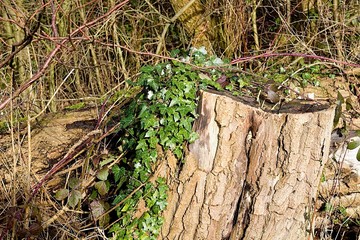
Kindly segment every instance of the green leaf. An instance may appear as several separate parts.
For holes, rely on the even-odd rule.
[[[182,152],[181,148],[177,147],[173,150],[173,152],[177,159],[180,159],[182,156]]]
[[[114,156],[110,156],[108,157],[99,163],[99,166],[102,167],[108,164],[109,163],[114,161],[115,160]]]
[[[182,127],[183,125],[185,129],[189,131],[192,131],[192,119],[190,118],[188,118],[184,121],[182,121]]]
[[[190,135],[189,140],[188,139],[189,143],[192,143],[196,141],[199,137],[197,133],[196,132],[192,132]]]
[[[340,92],[338,90],[337,95],[337,101],[341,102],[339,103],[342,104],[344,103],[344,98]]]
[[[127,115],[123,118],[120,121],[120,127],[124,129],[126,128],[131,124],[132,124],[135,118],[133,114],[129,114]]]
[[[149,174],[145,171],[141,171],[140,174],[140,181],[142,182],[146,182],[148,180],[149,176]]]
[[[149,107],[145,104],[141,104],[140,106],[140,110],[138,116],[140,118],[147,118],[149,115],[149,110],[148,112]]]
[[[114,175],[115,182],[118,182],[120,178],[126,175],[126,171],[125,168],[121,167],[121,168],[116,164],[112,167],[112,171]]]
[[[159,88],[159,84],[158,81],[153,78],[148,78],[147,81],[147,85],[148,87],[156,92],[157,92]]]
[[[151,128],[146,132],[145,137],[148,138],[152,137],[156,135],[156,131],[152,128]]]
[[[159,120],[155,118],[156,117],[152,115],[152,116],[147,117],[149,118],[144,118],[141,120],[142,124],[142,128],[145,129],[149,129],[150,127],[155,128],[159,127]]]
[[[94,189],[93,189],[89,197],[89,200],[95,200],[97,198],[98,194],[96,190]]]
[[[173,58],[177,57],[180,52],[180,50],[178,49],[174,49],[170,52],[170,56]]]
[[[359,148],[357,153],[356,158],[359,162],[360,160],[360,148]]]
[[[180,114],[177,112],[175,112],[173,116],[174,116],[174,121],[177,122],[180,120]]]
[[[149,144],[150,149],[151,148],[155,148],[158,142],[159,141],[157,137],[152,137],[148,140]]]
[[[165,144],[165,146],[172,150],[176,147],[176,138],[172,138],[168,140]]]
[[[104,196],[108,191],[108,189],[107,185],[105,181],[98,181],[100,182],[96,182],[94,186],[98,191],[100,195]]]
[[[348,143],[347,149],[352,150],[358,147],[359,145],[360,147],[360,140],[355,140],[357,141],[352,141]]]
[[[70,188],[73,189],[77,188],[80,184],[80,180],[77,178],[73,178],[75,177],[69,179],[69,183],[68,183]]]
[[[167,202],[165,201],[159,201],[155,204],[159,206],[160,210],[164,210],[166,208],[167,204]]]
[[[302,78],[306,80],[307,80],[311,79],[312,75],[309,73],[306,72],[302,74]]]
[[[109,233],[111,233],[115,232],[118,237],[124,236],[122,235],[120,235],[121,230],[122,231],[124,232],[126,231],[122,228],[121,228],[119,223],[115,223],[109,230]]]
[[[136,150],[146,150],[148,147],[145,139],[141,139],[138,143],[138,144],[135,149]]]
[[[176,98],[172,99],[169,105],[169,107],[171,107],[175,105],[179,105],[179,98]]]
[[[81,192],[77,190],[72,190],[70,193],[70,195],[68,199],[68,205],[72,208],[74,208],[79,202],[81,198]]]
[[[281,73],[285,73],[286,71],[286,69],[282,66],[280,66],[279,71]]]
[[[152,66],[147,65],[142,67],[141,66],[140,71],[143,73],[151,73],[154,69],[154,67]]]
[[[97,177],[99,180],[103,180],[103,181],[107,180],[109,173],[109,172],[108,168],[104,168],[102,169],[97,173]]]
[[[55,198],[60,201],[64,200],[65,198],[69,196],[69,190],[67,189],[61,189],[57,191],[55,195]]]
[[[121,210],[122,212],[126,212],[130,207],[130,202],[128,201],[126,201],[122,209]]]

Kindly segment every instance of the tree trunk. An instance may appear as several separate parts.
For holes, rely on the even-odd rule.
[[[193,36],[191,45],[195,47],[199,47],[204,46],[208,51],[212,51],[212,45],[208,35],[211,29],[209,16],[204,15],[205,10],[203,5],[200,0],[195,0],[178,18],[183,25],[188,35]],[[179,0],[170,0],[171,3],[174,10],[177,14],[189,3],[189,1]]]
[[[208,92],[201,92],[201,101],[199,105],[199,117],[193,127],[199,135],[199,139],[190,145],[184,164],[180,172],[176,174],[174,157],[168,152],[167,171],[169,187],[169,204],[164,214],[165,221],[161,233],[161,239],[278,239],[308,239],[312,232],[312,217],[322,170],[327,160],[334,113],[334,108],[328,105],[296,104],[277,113],[266,112],[258,108],[253,104],[222,93]]]

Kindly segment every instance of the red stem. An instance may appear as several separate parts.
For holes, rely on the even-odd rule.
[[[106,18],[110,15],[115,11],[119,9],[129,2],[129,0],[126,0],[116,5],[111,9],[103,15],[89,22],[84,24],[76,29],[71,33],[70,32],[69,38],[64,39],[61,43],[56,46],[48,56],[45,62],[41,67],[39,71],[29,80],[20,86],[11,96],[6,99],[1,103],[0,104],[0,110],[1,110],[12,100],[18,96],[24,91],[32,84],[39,79],[49,66],[53,59],[56,53],[60,50],[61,46],[78,33],[83,31],[83,29],[97,25],[102,23],[102,19]]]

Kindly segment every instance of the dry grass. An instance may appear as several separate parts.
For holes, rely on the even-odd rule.
[[[31,150],[33,127],[47,112],[57,112],[75,103],[84,102],[88,106],[100,106],[104,99],[116,93],[122,96],[121,90],[127,90],[128,86],[125,80],[136,80],[140,67],[146,64],[155,64],[162,60],[153,54],[168,56],[171,49],[189,49],[192,37],[186,34],[179,21],[168,22],[175,14],[169,1],[148,0],[127,2],[119,7],[120,2],[113,0],[101,0],[51,1],[44,6],[40,0],[29,3],[17,3],[7,0],[0,0],[1,5],[0,46],[1,51],[0,86],[0,132],[7,132],[0,136],[1,173],[3,177],[1,181],[0,222],[0,234],[5,228],[8,232],[7,239],[14,239],[18,234],[38,235],[38,239],[67,239],[71,238],[92,239],[104,239],[104,232],[89,218],[89,212],[81,209],[71,210],[65,204],[54,199],[53,189],[43,187],[35,197],[31,193],[34,185],[42,178],[33,170],[34,160]],[[301,4],[308,1],[294,1],[289,5],[280,5],[278,1],[213,0],[205,2],[204,18],[210,19],[210,29],[207,36],[212,43],[214,54],[232,59],[269,52],[293,53],[294,52],[324,56],[346,62],[360,63],[360,43],[359,6],[357,1],[347,1],[334,6],[321,1],[309,7]],[[253,60],[241,63],[240,68],[263,72],[277,65],[296,65],[302,58],[285,57],[281,59],[271,59],[267,61]],[[73,158],[83,162],[92,154],[99,154],[108,145],[104,141],[94,144],[89,153]],[[64,182],[71,175],[80,175],[84,166],[72,163],[66,167],[73,169],[63,176]],[[8,104],[2,105],[8,98],[14,98]],[[16,53],[14,58],[8,58],[12,53]],[[339,64],[340,69],[347,66]],[[30,42],[25,41],[31,36]],[[33,197],[31,202],[26,201]],[[25,217],[19,218],[22,213]]]

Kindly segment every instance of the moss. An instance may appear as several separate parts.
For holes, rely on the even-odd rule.
[[[82,102],[75,104],[65,107],[65,110],[78,110],[83,108],[87,105],[83,102]]]

